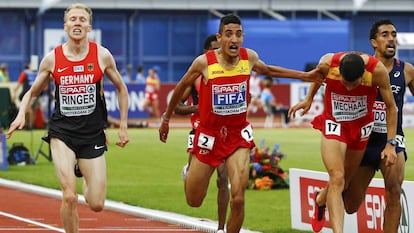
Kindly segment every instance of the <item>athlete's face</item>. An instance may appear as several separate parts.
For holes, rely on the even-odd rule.
[[[385,24],[387,25],[382,25],[378,27],[378,31],[375,39],[371,39],[372,46],[375,48],[375,53],[386,58],[392,58],[395,56],[397,48],[397,34],[396,30],[394,26],[390,24]]]
[[[224,54],[228,55],[230,57],[235,57],[239,56],[239,54],[240,48],[243,42],[244,35],[241,24],[235,24],[231,23],[231,24],[224,25],[222,30],[220,34],[218,36],[218,40],[220,44],[220,46]]]
[[[90,15],[83,9],[79,9],[75,8],[70,10],[67,14],[65,18],[64,26],[64,30],[67,32],[69,37],[75,39],[81,39],[86,37],[88,32],[92,31],[92,27],[90,23]]]

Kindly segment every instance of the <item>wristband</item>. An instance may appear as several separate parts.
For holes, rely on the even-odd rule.
[[[164,112],[161,116],[162,120],[167,121],[167,122],[170,121],[170,118],[168,118],[164,115],[166,114]]]

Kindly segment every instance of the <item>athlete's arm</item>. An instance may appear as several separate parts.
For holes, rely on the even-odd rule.
[[[54,68],[55,60],[54,52],[53,50],[47,54],[42,60],[39,66],[39,70],[36,77],[34,82],[30,89],[26,92],[21,101],[18,114],[14,120],[11,124],[7,133],[6,138],[10,138],[15,129],[22,129],[25,125],[25,115],[30,107],[31,102],[32,98],[37,98],[43,90],[47,87],[49,83],[50,77]]]
[[[160,125],[159,132],[160,139],[162,142],[166,142],[168,136],[169,128],[168,124],[174,109],[182,98],[183,92],[194,83],[197,78],[207,69],[207,59],[205,55],[201,55],[195,59],[187,71],[181,79],[177,84],[174,90],[171,98],[166,110],[162,116],[162,124]],[[205,75],[202,76],[205,77]]]
[[[119,72],[117,68],[113,57],[111,53],[105,48],[101,46],[98,46],[99,50],[98,49],[99,63],[103,71],[108,78],[114,85],[116,87],[120,114],[120,122],[118,134],[120,141],[116,142],[117,146],[124,147],[129,141],[127,133],[128,106],[128,91],[126,86],[122,79],[122,77]]]
[[[381,95],[386,106],[386,113],[387,135],[387,139],[395,139],[396,135],[397,117],[397,107],[391,90],[388,72],[384,65],[380,62],[378,62],[376,67],[373,72],[374,84],[378,86]],[[396,161],[396,154],[395,147],[388,143],[387,143],[384,149],[381,154],[381,158],[386,158],[386,166],[393,165]]]
[[[412,95],[414,96],[414,68],[412,64],[406,62],[404,67],[405,67],[404,71],[405,75],[406,86],[408,87]]]
[[[308,112],[310,110],[313,99],[322,84],[314,83],[312,83],[304,100],[296,104],[290,108],[289,109],[288,114],[289,118],[290,118],[294,119],[297,111],[301,109],[302,109],[300,116],[302,116]],[[332,54],[330,53],[325,55],[321,58],[319,63],[317,67],[318,68],[320,73],[324,76],[325,78],[329,70],[330,64],[330,62],[332,58]]]
[[[181,115],[186,115],[194,113],[198,111],[198,105],[192,105],[190,106],[185,104],[185,103],[188,99],[191,93],[192,87],[192,86],[186,88],[182,96],[181,101],[180,100],[174,110],[174,113]]]
[[[304,72],[291,69],[284,68],[279,66],[265,64],[262,60],[260,60],[257,53],[251,49],[247,49],[250,64],[252,64],[252,70],[256,72],[265,76],[273,77],[288,78],[299,79],[305,81],[314,82],[320,84],[323,82],[323,78],[318,69],[313,70],[308,72]]]

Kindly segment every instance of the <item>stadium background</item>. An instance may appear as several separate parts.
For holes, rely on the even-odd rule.
[[[293,69],[302,70],[315,63],[324,53],[351,50],[372,53],[373,51],[368,39],[369,29],[374,21],[383,18],[390,18],[395,24],[400,34],[414,31],[414,1],[408,0],[389,1],[381,0],[316,0],[312,1],[298,0],[178,0],[86,0],[82,1],[94,10],[92,38],[109,49],[112,53],[120,70],[125,69],[128,65],[132,67],[132,76],[134,76],[139,65],[144,66],[145,74],[150,67],[156,66],[160,67],[161,93],[160,109],[165,109],[169,94],[195,57],[201,53],[204,39],[209,34],[217,32],[220,16],[229,13],[234,13],[242,17],[245,33],[244,46],[255,49],[266,63],[278,65]],[[22,68],[31,61],[37,65],[45,54],[59,44],[66,40],[63,28],[63,10],[76,0],[40,0],[36,1],[20,0],[0,1],[0,19],[4,26],[0,28],[0,63],[6,63],[9,69],[11,85],[15,84]],[[144,95],[142,84],[128,84],[130,99],[129,114],[130,118],[147,118],[148,114],[141,105]],[[292,91],[292,79],[279,79],[279,84],[272,86],[272,91],[277,94],[278,102],[290,107],[292,99],[298,100],[307,93]],[[409,62],[414,63],[414,42],[404,38],[405,48],[399,45],[398,57]],[[119,116],[115,91],[110,86],[105,93],[110,114],[115,117]],[[414,98],[407,97],[406,109],[414,114]],[[0,105],[0,111],[7,111],[9,105],[6,100]],[[2,126],[7,126],[9,121],[6,116],[1,116]],[[410,126],[414,124],[414,115],[405,118]],[[251,116],[264,117],[263,110]]]
[[[414,32],[414,2],[410,0],[387,1],[383,0],[369,0],[357,11],[354,4],[359,1],[343,0],[220,0],[191,0],[86,0],[79,2],[87,3],[94,11],[93,28],[101,30],[101,43],[112,52],[120,69],[125,68],[127,64],[132,64],[134,73],[139,64],[147,68],[157,65],[161,67],[161,82],[176,82],[183,74],[195,56],[201,53],[202,43],[206,35],[217,30],[217,21],[222,14],[235,13],[241,16],[246,30],[245,45],[257,50],[266,63],[276,64],[295,69],[303,70],[308,62],[315,62],[326,52],[332,52],[344,50],[354,50],[372,53],[368,38],[368,31],[373,21],[380,18],[391,18],[400,32]],[[0,4],[0,19],[3,25],[0,29],[0,62],[8,64],[11,81],[16,81],[19,73],[24,65],[29,61],[31,55],[37,55],[40,59],[44,56],[45,29],[63,29],[63,11],[68,5],[78,1],[66,0],[48,0],[43,2],[57,2],[49,9],[38,13],[43,1],[13,0],[2,0]],[[413,63],[413,50],[399,51],[399,57]]]

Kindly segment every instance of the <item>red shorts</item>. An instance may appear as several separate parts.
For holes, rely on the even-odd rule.
[[[329,139],[334,139],[343,142],[347,144],[348,149],[357,150],[363,150],[366,148],[370,134],[371,134],[373,125],[373,121],[369,122],[358,121],[342,122],[337,122],[331,119],[327,119],[322,115],[318,115],[320,116],[315,117],[312,122],[313,128],[320,130],[325,137]]]
[[[151,93],[147,92],[146,94],[145,92],[145,98],[149,100],[151,101],[149,102],[152,102],[159,99],[159,97],[158,93]]]
[[[225,159],[234,153],[239,147],[251,149],[255,146],[253,139],[253,131],[251,125],[247,122],[243,127],[237,127],[228,128],[224,126],[219,130],[213,130],[199,125],[196,129],[194,140],[194,147],[190,152],[195,155],[202,162],[210,165],[216,167],[223,163]]]

